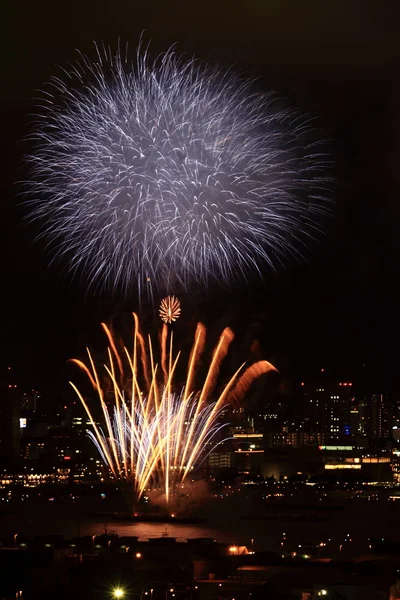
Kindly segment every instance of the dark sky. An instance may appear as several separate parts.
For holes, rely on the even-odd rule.
[[[211,323],[215,314],[226,312],[232,323],[261,320],[260,338],[268,355],[285,358],[292,376],[324,366],[338,373],[355,374],[364,362],[379,386],[400,388],[397,378],[399,325],[400,195],[400,46],[398,31],[400,7],[397,1],[273,1],[269,0],[190,2],[186,0],[141,2],[114,0],[73,0],[60,4],[53,1],[10,2],[3,8],[2,95],[2,227],[0,265],[3,310],[0,330],[1,370],[11,361],[24,384],[46,387],[46,379],[54,386],[64,379],[64,360],[87,342],[99,318],[120,311],[120,304],[85,296],[84,284],[71,282],[56,268],[48,269],[41,247],[32,245],[32,231],[22,223],[23,209],[17,208],[17,182],[23,175],[23,139],[30,131],[29,114],[33,112],[36,91],[57,69],[56,65],[75,59],[75,48],[91,53],[93,40],[115,45],[118,38],[135,46],[142,31],[156,53],[176,42],[178,50],[224,66],[235,63],[239,71],[260,77],[261,85],[279,90],[294,105],[317,116],[323,136],[331,139],[332,155],[337,165],[335,190],[336,214],[319,245],[310,249],[305,264],[288,263],[285,271],[267,279],[264,287],[255,282],[228,295],[212,292],[201,302],[194,301],[186,308],[200,315],[206,312]]]

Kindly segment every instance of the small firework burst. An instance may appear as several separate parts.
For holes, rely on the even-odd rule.
[[[159,313],[161,320],[166,323],[169,324],[176,321],[180,316],[181,312],[181,308],[179,299],[174,296],[168,296],[163,298],[160,304]]]

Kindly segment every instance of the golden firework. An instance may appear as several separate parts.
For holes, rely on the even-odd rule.
[[[175,491],[196,468],[213,448],[220,443],[220,433],[225,428],[220,416],[231,401],[239,402],[253,381],[263,374],[277,370],[268,361],[260,361],[244,369],[244,363],[233,373],[226,384],[216,391],[221,366],[234,338],[233,332],[228,328],[224,329],[215,347],[211,361],[200,386],[196,385],[197,371],[205,349],[206,329],[200,322],[197,326],[183,384],[176,374],[180,352],[175,353],[173,345],[173,334],[165,323],[161,330],[159,351],[161,366],[159,370],[150,336],[147,345],[141,332],[137,315],[133,313],[134,325],[133,345],[129,349],[119,343],[107,325],[101,323],[108,340],[108,361],[98,367],[88,349],[88,365],[77,359],[71,360],[85,372],[98,400],[97,414],[103,414],[99,424],[87,400],[74,383],[70,382],[85,410],[91,426],[89,434],[104,462],[115,479],[124,484],[133,506],[149,488],[164,491],[166,504]],[[113,400],[106,403],[107,393],[103,383],[105,374]]]
[[[181,313],[181,309],[180,302],[178,298],[174,296],[168,296],[163,298],[160,304],[159,313],[161,320],[166,323],[170,324],[178,319]]]

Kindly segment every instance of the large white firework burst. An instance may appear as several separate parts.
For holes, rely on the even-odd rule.
[[[118,51],[115,55],[103,48],[98,50],[95,62],[90,62],[85,56],[65,70],[63,78],[54,78],[42,104],[34,137],[36,145],[30,157],[32,167],[30,181],[32,216],[43,224],[43,233],[56,255],[66,256],[72,271],[82,272],[90,285],[106,284],[115,290],[126,291],[136,285],[140,293],[190,289],[193,283],[206,286],[212,281],[227,284],[250,269],[263,270],[263,263],[272,268],[288,254],[301,252],[304,235],[314,235],[320,213],[324,211],[324,159],[314,143],[306,144],[310,123],[292,111],[278,109],[275,97],[254,91],[252,84],[233,75],[177,57],[172,50],[151,62],[146,52],[139,50],[134,64]]]

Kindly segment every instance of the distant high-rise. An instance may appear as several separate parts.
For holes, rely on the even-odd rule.
[[[373,440],[385,438],[387,439],[392,437],[393,427],[397,422],[395,412],[395,398],[386,394],[374,394],[370,396],[362,398],[359,403],[361,419],[362,432],[367,436],[369,440]]]
[[[12,379],[11,369],[9,368],[6,375],[0,383],[0,458],[13,459],[20,457],[20,415],[21,393],[17,385]]]
[[[302,383],[303,397],[303,407],[304,421],[303,426],[305,430],[319,432],[328,438],[333,440],[341,438],[347,435],[356,434],[359,432],[351,432],[351,425],[350,416],[352,393],[352,383],[344,382],[320,381],[322,382],[306,383]]]
[[[21,401],[21,408],[22,412],[37,412],[39,405],[40,394],[36,390],[32,389],[29,393],[25,392],[22,396]]]

